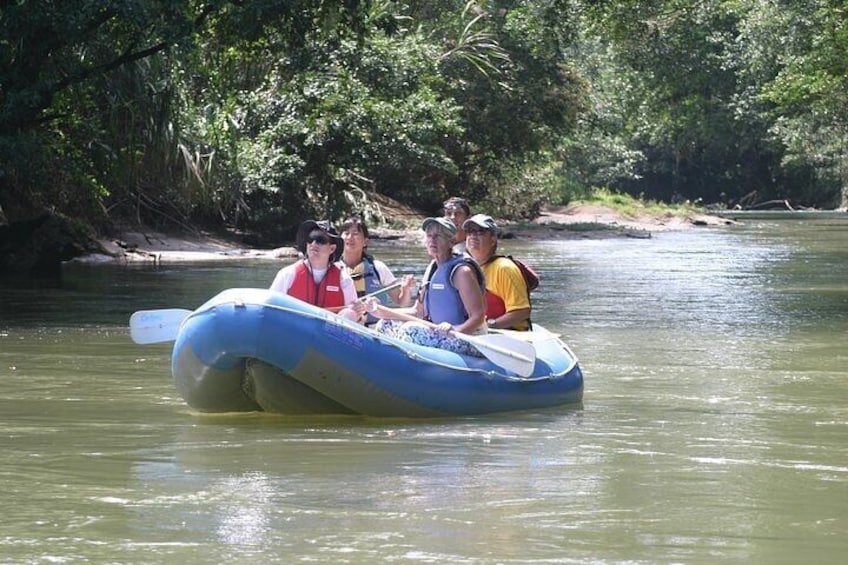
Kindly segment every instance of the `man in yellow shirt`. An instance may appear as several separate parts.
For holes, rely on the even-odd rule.
[[[463,225],[466,236],[467,253],[482,267],[486,281],[486,313],[487,323],[490,328],[522,330],[530,330],[531,305],[527,285],[519,267],[510,258],[497,254],[498,240],[500,232],[496,223],[489,215],[476,214],[465,221]]]

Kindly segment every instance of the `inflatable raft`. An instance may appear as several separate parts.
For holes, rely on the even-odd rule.
[[[188,315],[179,327],[173,350],[172,371],[177,390],[190,407],[202,412],[262,411],[286,414],[358,414],[382,417],[437,417],[528,410],[582,402],[583,377],[576,357],[557,336],[538,326],[531,332],[502,332],[532,344],[536,351],[531,374],[522,377],[485,357],[466,356],[391,338],[291,297],[262,289],[229,289],[219,294]]]

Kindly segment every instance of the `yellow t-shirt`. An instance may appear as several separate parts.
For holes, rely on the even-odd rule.
[[[486,282],[486,289],[501,298],[504,302],[506,312],[531,307],[526,283],[520,270],[514,262],[505,257],[498,257],[482,266]],[[524,330],[529,329],[529,323],[525,320],[516,326],[515,329]]]

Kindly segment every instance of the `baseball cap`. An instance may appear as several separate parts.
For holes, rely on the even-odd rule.
[[[491,216],[483,214],[476,214],[463,222],[463,230],[467,229],[469,225],[473,224],[489,231],[497,235],[500,231],[496,223]]]
[[[429,217],[424,220],[422,224],[422,230],[426,231],[428,227],[434,224],[438,224],[440,228],[448,232],[453,236],[455,236],[457,229],[454,223],[450,220],[446,218],[442,217]]]

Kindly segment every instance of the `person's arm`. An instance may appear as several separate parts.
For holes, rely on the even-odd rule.
[[[511,328],[524,321],[528,320],[531,315],[531,307],[509,311],[497,318],[487,320],[488,326],[493,329],[500,329]]]
[[[357,301],[358,297],[354,282],[351,276],[347,272],[341,271],[340,284],[343,294],[343,298],[345,306],[349,306]]]
[[[423,319],[424,318],[423,295],[423,290],[417,299],[411,306],[394,308],[388,308],[383,306],[377,297],[370,297],[365,302],[366,310],[377,318],[391,320],[401,320],[406,321],[410,315]]]
[[[421,317],[417,310],[416,306],[395,308],[378,307],[382,305],[377,297],[373,297],[366,300],[366,311],[370,312],[376,317],[381,319],[396,320],[407,320],[409,315],[417,317]],[[368,305],[373,303],[373,307]]]
[[[413,302],[412,289],[417,285],[413,275],[403,275],[401,278],[401,286],[388,292],[388,295],[391,299],[393,303],[399,306],[410,306]],[[375,259],[374,262],[374,267],[377,273],[382,286],[388,286],[398,281],[398,280],[385,263]]]
[[[470,334],[476,332],[485,322],[485,301],[484,296],[479,284],[475,271],[469,265],[461,265],[454,270],[452,282],[459,292],[461,298],[469,318],[461,324],[454,326],[454,331]]]
[[[400,287],[389,292],[389,295],[395,304],[404,307],[409,306],[413,304],[413,290],[417,284],[414,276],[410,274],[402,275]]]

